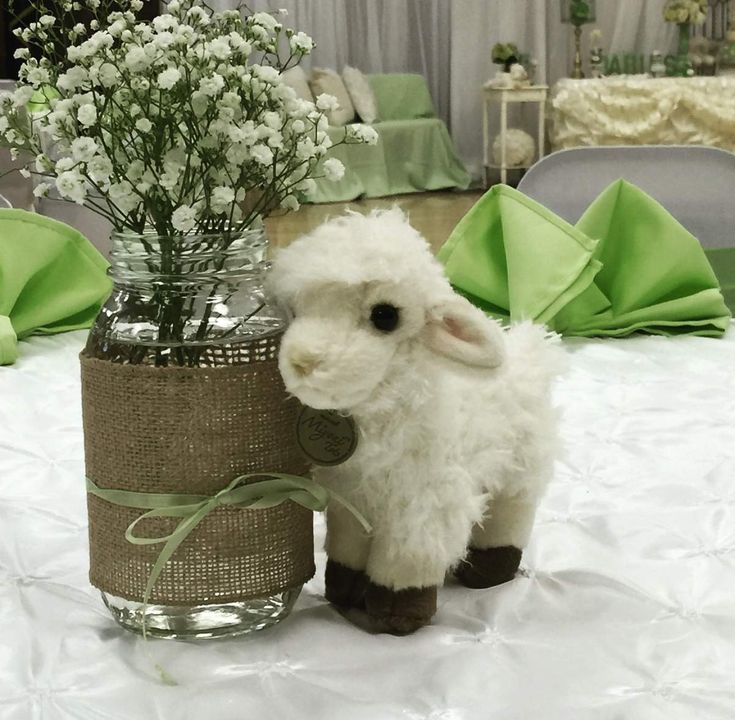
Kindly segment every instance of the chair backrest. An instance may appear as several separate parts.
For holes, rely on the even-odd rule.
[[[735,246],[735,154],[716,148],[700,146],[622,146],[618,147],[586,147],[560,151],[547,156],[530,168],[517,188],[541,203],[571,223],[575,223],[600,192],[617,179],[623,178],[636,185],[658,201],[707,248]]]

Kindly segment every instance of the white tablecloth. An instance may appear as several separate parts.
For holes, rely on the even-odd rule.
[[[521,720],[733,720],[735,708],[735,331],[724,340],[647,338],[568,342],[572,367],[558,386],[567,454],[544,501],[520,577],[496,589],[475,592],[455,585],[442,589],[435,623],[410,637],[370,636],[350,625],[323,601],[323,553],[318,553],[318,576],[308,584],[292,616],[278,627],[252,637],[199,644],[151,641],[149,652],[179,680],[178,688],[158,684],[140,639],[116,627],[87,581],[86,522],[77,358],[84,332],[21,342],[18,364],[0,369],[0,719],[5,720],[291,720]],[[317,541],[321,544],[324,525],[318,520]]]
[[[553,150],[582,146],[617,145],[708,145],[735,151],[735,77],[667,78],[652,78],[645,76],[620,76],[583,80],[563,79],[552,88],[550,138]]]

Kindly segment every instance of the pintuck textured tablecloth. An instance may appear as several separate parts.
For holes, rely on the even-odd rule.
[[[632,75],[579,80],[563,79],[553,86],[550,103],[551,111],[550,140],[554,150],[583,146],[616,145],[708,145],[735,151],[735,77],[653,78],[643,75]]]
[[[158,683],[141,640],[115,626],[87,581],[87,542],[77,353],[85,340],[83,332],[27,340],[16,365],[0,368],[0,719],[5,720],[243,720],[345,720],[587,720],[732,720],[735,713],[735,331],[721,339],[638,337],[622,340],[565,340],[570,368],[556,387],[566,451],[542,505],[520,577],[492,590],[472,591],[452,584],[441,590],[435,623],[410,637],[371,636],[349,625],[323,599],[324,554],[318,551],[318,575],[306,587],[292,616],[278,627],[252,637],[198,644],[150,641],[150,654],[180,682],[176,688]],[[323,541],[324,525],[317,517],[317,543]]]

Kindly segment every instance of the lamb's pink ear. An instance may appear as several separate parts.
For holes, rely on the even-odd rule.
[[[424,331],[425,344],[433,351],[447,358],[470,367],[487,368],[495,368],[502,364],[504,356],[504,334],[499,324],[487,316],[463,297],[458,296],[433,308],[429,313]]]

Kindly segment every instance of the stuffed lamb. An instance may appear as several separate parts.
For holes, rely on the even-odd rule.
[[[280,347],[279,367],[288,391],[311,408],[338,410],[352,417],[360,433],[356,452],[341,465],[315,468],[314,479],[348,499],[374,528],[369,536],[355,518],[338,503],[331,503],[327,513],[326,598],[340,608],[365,611],[372,630],[407,634],[428,623],[436,610],[437,588],[450,570],[466,587],[486,588],[512,579],[530,534],[539,497],[551,475],[556,442],[550,387],[560,350],[542,327],[523,322],[506,331],[453,290],[428,245],[399,209],[361,214],[352,213],[327,222],[278,254],[269,280],[272,293],[294,314]]]

